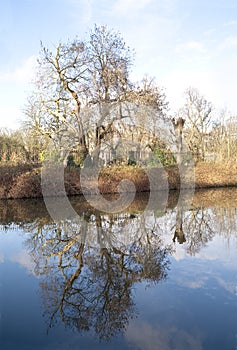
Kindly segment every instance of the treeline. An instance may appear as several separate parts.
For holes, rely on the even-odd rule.
[[[209,120],[202,118],[208,114],[201,114],[200,109],[196,108],[198,112],[195,116],[193,104],[192,114],[187,110],[188,103],[184,109],[179,111],[185,121],[183,128],[183,140],[188,147],[188,150],[196,161],[215,162],[237,161],[237,118],[224,111],[221,114],[219,121],[211,115]],[[15,131],[4,129],[0,129],[0,165],[11,164],[15,165],[24,163],[38,164],[45,160],[46,149],[50,139],[46,136],[35,133],[35,130],[30,127],[23,127]],[[145,154],[148,158],[147,165],[154,166],[159,164],[168,165],[176,163],[176,149],[171,150],[171,147],[159,139],[152,138],[148,138],[147,142],[143,148]],[[81,165],[81,152],[74,149],[67,157],[67,165]],[[136,152],[130,150],[127,154],[126,162],[131,165],[136,164],[139,158]],[[187,94],[194,93],[196,99],[203,99],[195,89],[189,89]],[[114,158],[119,162],[122,158],[122,153],[118,147],[116,148],[121,154],[120,158],[118,153]],[[141,155],[141,146],[138,139],[137,144]],[[112,158],[108,157],[107,164],[110,164]],[[135,139],[134,129],[130,135]],[[140,140],[146,136],[141,132]],[[112,156],[114,150],[111,148]]]
[[[52,51],[41,44],[33,92],[29,97],[25,107],[25,120],[21,129],[13,132],[0,131],[0,163],[37,163],[47,160],[61,161],[66,165],[82,166],[84,165],[139,164],[147,166],[168,165],[181,161],[187,164],[192,158],[195,162],[236,160],[237,142],[237,124],[236,117],[224,112],[218,117],[213,105],[196,89],[189,87],[185,93],[185,105],[172,117],[169,113],[169,105],[164,91],[153,79],[146,76],[139,82],[133,82],[130,74],[134,59],[133,51],[127,46],[120,34],[103,26],[95,25],[84,40],[76,39],[54,46]]]
[[[14,165],[21,164],[36,164],[40,162],[41,153],[44,147],[42,142],[37,138],[35,138],[31,131],[27,129],[22,128],[17,130],[10,130],[3,127],[0,131],[0,164],[3,165],[10,164]]]

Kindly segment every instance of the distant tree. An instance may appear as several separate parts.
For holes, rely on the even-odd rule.
[[[214,160],[219,161],[237,161],[237,118],[229,113],[226,110],[222,110],[220,114],[220,120],[215,123],[210,134],[210,146],[209,144],[210,151],[213,155]]]
[[[204,96],[202,96],[196,88],[190,88],[185,91],[186,101],[184,107],[180,111],[181,115],[185,121],[184,136],[186,142],[197,161],[204,161],[205,157],[208,139],[208,132],[209,134],[212,119],[212,115],[213,107],[211,103],[206,100]]]
[[[0,132],[0,163],[3,164],[14,164],[30,162],[30,157],[31,157],[29,153],[25,147],[23,136],[20,130],[14,131],[6,129],[1,129]]]

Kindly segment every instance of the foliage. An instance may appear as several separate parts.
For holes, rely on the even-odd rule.
[[[4,129],[3,129],[1,130],[0,131],[0,163],[3,164],[16,164],[28,162],[30,157],[25,147],[25,146],[21,133],[18,131],[12,131]]]
[[[153,154],[151,158],[149,159],[148,164],[150,166],[158,166],[160,165],[165,166],[169,166],[175,164],[176,162],[174,155],[168,150],[164,149],[155,149]]]

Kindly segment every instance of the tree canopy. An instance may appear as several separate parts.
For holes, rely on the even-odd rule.
[[[112,151],[122,137],[126,138],[129,133],[135,136],[143,129],[142,135],[149,135],[149,138],[157,136],[161,119],[165,118],[168,105],[162,89],[157,86],[152,79],[146,78],[139,83],[131,82],[130,73],[134,56],[133,52],[125,43],[120,34],[103,26],[96,26],[89,32],[87,40],[74,39],[65,43],[59,43],[53,52],[41,44],[40,56],[38,60],[38,72],[36,77],[34,94],[30,98],[26,110],[28,121],[38,135],[44,135],[56,148],[63,160],[67,157],[70,148],[74,148],[80,155],[82,163],[88,156],[92,162],[98,162],[101,150],[107,148],[107,151]],[[143,141],[146,148],[148,142],[147,136]],[[131,141],[141,143],[140,137]]]

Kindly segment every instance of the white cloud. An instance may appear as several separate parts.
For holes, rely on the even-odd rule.
[[[26,84],[30,82],[34,75],[34,71],[36,64],[36,57],[37,56],[33,55],[24,60],[24,61],[21,66],[17,67],[15,70],[11,71],[4,72],[0,72],[0,82],[22,83]]]
[[[137,349],[146,350],[155,350],[159,349],[166,350],[170,350],[173,344],[173,339],[175,339],[175,349],[180,350],[186,349],[193,350],[201,350],[202,346],[200,338],[198,335],[191,335],[184,331],[173,326],[165,328],[163,328],[159,325],[153,326],[147,323],[143,322],[138,322],[134,321],[129,323],[125,336],[129,343],[133,344]]]
[[[31,273],[33,273],[34,265],[34,264],[30,256],[25,250],[20,250],[22,251],[18,251],[16,254],[9,256],[9,260],[12,262],[15,262],[19,264],[25,268]]]
[[[75,25],[77,29],[79,23],[85,25],[91,21],[93,14],[93,0],[64,0],[67,7],[68,13],[72,20],[72,24],[73,28]]]
[[[218,48],[218,51],[224,51],[228,49],[235,48],[237,48],[237,36],[230,36],[226,38],[221,42],[221,43]]]
[[[185,90],[191,86],[198,89],[202,95],[204,95],[209,101],[214,103],[219,95],[212,72],[206,71],[201,71],[175,70],[162,79],[162,85],[166,87],[167,97],[170,103],[171,111],[176,111],[183,106],[184,102],[184,94]],[[215,101],[212,100],[215,99]]]
[[[191,41],[189,41],[178,46],[177,49],[178,52],[181,52],[189,50],[194,51],[201,53],[205,52],[206,51],[202,42],[193,40]]]
[[[154,1],[152,0],[139,0],[141,1],[133,0],[118,0],[114,6],[113,9],[117,14],[122,15],[130,15],[134,12],[136,12],[144,8],[148,5]]]
[[[13,106],[9,104],[10,105],[4,106],[0,105],[0,128],[15,129],[19,128],[20,124],[20,122],[23,118],[23,113],[21,112],[21,108],[17,106]]]
[[[236,281],[227,281],[218,276],[217,275],[216,280],[220,286],[224,288],[227,292],[231,293],[237,296],[237,288]]]
[[[175,248],[175,252],[172,255],[175,260],[178,261],[182,260],[187,258],[188,255],[184,245],[176,244]]]
[[[224,26],[228,26],[226,27],[231,26],[236,26],[237,24],[237,20],[231,20],[226,22],[225,21]]]
[[[36,64],[36,56],[32,55],[25,60],[21,65],[11,71],[9,70],[0,72],[0,128],[4,127],[8,128],[15,129],[19,127],[19,122],[23,117],[22,109],[26,101],[27,95],[31,88],[30,83],[34,76],[34,72]]]
[[[237,70],[235,66],[235,62],[229,61],[218,62],[213,63],[213,68],[209,70],[174,70],[169,73],[160,80],[161,84],[166,87],[167,99],[170,103],[171,112],[176,111],[184,105],[184,93],[187,88],[192,87],[197,88],[206,99],[212,103],[217,112],[225,107],[233,114],[236,114],[237,110],[236,100],[237,74]]]

